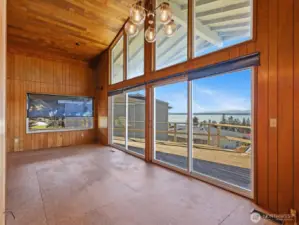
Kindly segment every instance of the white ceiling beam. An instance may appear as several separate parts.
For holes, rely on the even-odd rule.
[[[250,12],[251,9],[250,6],[245,6],[243,7],[226,11],[221,11],[209,14],[198,13],[196,16],[202,21],[208,20],[219,19],[224,18],[230,16],[235,16],[239,14],[251,13]]]
[[[215,27],[221,26],[232,25],[243,23],[250,23],[251,21],[250,17],[246,17],[248,18],[234,19],[225,21],[221,21],[209,24],[209,26],[212,30]]]
[[[199,12],[209,11],[210,10],[222,8],[227,6],[239,3],[248,2],[251,0],[197,0],[195,5],[194,10],[196,13]],[[188,4],[186,4],[181,7],[183,11],[186,11],[188,8]]]
[[[202,24],[201,21],[197,20],[195,23],[195,28],[194,33],[201,38],[213,44],[218,46],[222,46],[222,40],[217,33],[217,32],[211,30],[209,27]],[[187,13],[182,11],[180,7],[176,4],[175,3],[171,3],[171,7],[173,14],[173,18],[176,23],[179,24],[187,29],[188,25],[188,21],[187,17],[188,17]]]

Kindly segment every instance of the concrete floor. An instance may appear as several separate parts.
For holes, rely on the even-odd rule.
[[[250,220],[250,211],[256,206],[246,199],[202,182],[176,173],[158,166],[146,163],[142,160],[120,151],[107,147],[103,147],[96,145],[85,145],[73,147],[60,148],[30,152],[12,153],[8,155],[7,208],[13,211],[16,217],[15,221],[11,216],[7,216],[7,225],[133,225],[211,225],[218,224],[241,225],[253,224]],[[267,221],[262,220],[257,224],[273,224]]]

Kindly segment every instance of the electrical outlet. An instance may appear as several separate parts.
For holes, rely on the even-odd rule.
[[[81,133],[81,137],[84,137],[84,135],[85,134]]]

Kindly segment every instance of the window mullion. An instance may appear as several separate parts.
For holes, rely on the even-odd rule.
[[[128,49],[128,37],[126,33],[124,31],[123,38],[124,38],[123,45],[123,62],[124,60],[123,67],[123,80],[127,80],[128,70],[128,56],[127,58],[128,52],[127,53]]]
[[[193,158],[192,154],[193,150],[192,152],[193,143],[192,145],[193,135],[193,130],[192,107],[192,81],[188,81],[188,123],[187,121],[188,129],[187,133],[188,139],[187,137],[188,155],[188,168],[187,168],[189,173],[193,172],[192,171],[193,166],[192,163]]]
[[[126,113],[125,117],[126,115],[125,124],[125,148],[128,149],[128,107],[129,109],[128,102],[128,93],[125,93],[125,115]]]
[[[187,46],[188,60],[192,59],[194,56],[194,27],[194,0],[188,0],[188,42]]]

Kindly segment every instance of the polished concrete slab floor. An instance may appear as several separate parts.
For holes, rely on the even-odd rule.
[[[95,145],[83,145],[63,148],[47,149],[36,151],[12,153],[8,154],[7,192],[7,210],[11,210],[15,216],[15,220],[11,215],[7,216],[7,225],[136,225],[209,225],[220,224],[224,225],[273,224],[262,219],[258,224],[250,221],[250,213],[253,208],[258,208],[249,200],[192,178],[187,177],[153,164],[147,163],[140,159],[110,147]]]

